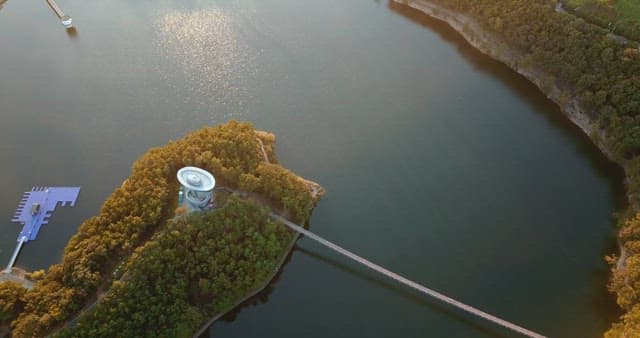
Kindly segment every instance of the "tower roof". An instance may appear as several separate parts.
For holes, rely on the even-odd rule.
[[[186,188],[190,190],[196,191],[200,191],[205,192],[214,190],[215,184],[215,179],[213,175],[207,171],[197,167],[190,166],[181,168],[177,173],[177,178],[180,183]]]

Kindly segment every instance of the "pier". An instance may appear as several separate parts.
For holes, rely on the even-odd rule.
[[[23,245],[26,241],[26,237],[23,237],[19,238],[18,243],[7,266],[3,272],[8,274],[11,273],[11,270]]]
[[[272,218],[282,223],[297,233],[301,234],[321,244],[326,247],[343,255],[369,268],[421,293],[425,294],[466,312],[492,322],[527,337],[536,338],[545,338],[545,336],[537,333],[505,320],[458,301],[443,294],[428,288],[382,267],[359,256],[293,223],[279,215],[271,213]]]
[[[61,22],[65,28],[71,28],[73,27],[72,22],[72,18],[67,15],[64,14],[64,13],[54,0],[46,0],[49,5],[52,9],[56,15],[61,21]]]
[[[23,245],[29,241],[35,240],[42,225],[47,224],[51,215],[58,205],[63,206],[69,205],[73,207],[77,199],[80,189],[79,187],[34,187],[31,191],[25,192],[13,217],[11,222],[22,223],[23,227],[18,236],[17,241],[18,243],[10,260],[7,266],[3,272],[10,273],[17,257]]]

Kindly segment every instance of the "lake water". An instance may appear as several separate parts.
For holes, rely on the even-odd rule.
[[[476,52],[448,27],[403,6],[377,1],[212,0],[208,1],[146,0],[58,1],[59,6],[73,17],[78,30],[67,33],[44,2],[9,0],[0,11],[0,220],[0,264],[10,258],[20,226],[8,223],[23,192],[37,185],[82,185],[77,208],[59,208],[36,240],[25,245],[17,266],[38,270],[58,261],[64,246],[82,220],[96,213],[105,197],[127,177],[131,163],[146,150],[205,125],[235,119],[252,121],[256,127],[278,134],[278,158],[288,168],[323,185],[328,193],[313,214],[311,230],[388,268],[464,302],[547,335],[557,337],[598,337],[618,314],[605,286],[609,271],[602,256],[615,251],[615,229],[611,214],[623,206],[622,174],[534,86],[504,66]],[[277,281],[260,299],[260,305],[247,307],[211,327],[209,335],[217,337],[510,337],[507,331],[411,292],[303,238]]]

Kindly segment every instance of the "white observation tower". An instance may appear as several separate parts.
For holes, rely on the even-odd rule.
[[[177,173],[177,178],[182,187],[187,204],[192,210],[199,210],[204,208],[212,201],[213,195],[213,191],[215,187],[215,179],[213,175],[207,171],[197,167],[192,167],[190,166],[181,168]]]

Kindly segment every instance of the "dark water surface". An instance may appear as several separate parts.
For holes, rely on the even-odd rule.
[[[0,210],[4,230],[0,234],[0,264],[6,264],[20,227],[9,222],[22,192],[35,185],[79,185],[83,187],[76,209],[59,209],[34,242],[26,245],[17,266],[38,270],[58,261],[65,244],[82,220],[96,213],[105,197],[127,177],[131,163],[149,147],[161,145],[203,125],[235,119],[252,121],[257,127],[277,133],[279,158],[286,167],[323,185],[328,192],[311,219],[311,230],[384,266],[453,297],[553,337],[599,337],[616,315],[615,305],[605,289],[608,268],[601,257],[615,249],[615,230],[610,214],[621,207],[622,175],[535,87],[505,67],[476,52],[448,27],[401,6],[379,1],[214,0],[210,1],[145,0],[59,1],[59,5],[74,18],[78,31],[68,35],[43,1],[9,0],[0,11]],[[303,238],[277,282],[261,299],[267,303],[242,309],[231,322],[216,323],[209,331],[216,337],[502,337],[510,333],[401,288]]]

